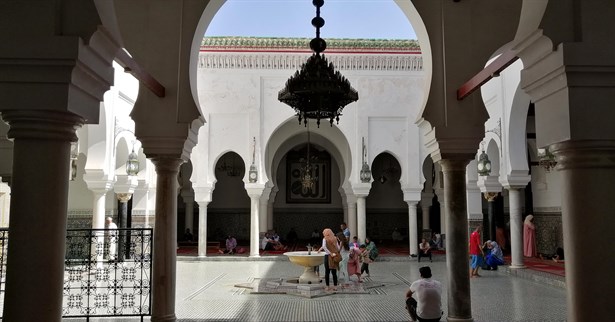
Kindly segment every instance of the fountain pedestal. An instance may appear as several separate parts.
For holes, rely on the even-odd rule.
[[[293,252],[287,252],[283,254],[288,257],[291,262],[297,265],[304,267],[304,272],[299,278],[299,284],[320,284],[320,278],[314,270],[314,267],[320,265],[324,263],[324,253],[313,252],[303,251],[297,251]]]

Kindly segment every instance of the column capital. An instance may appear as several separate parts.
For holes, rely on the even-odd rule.
[[[408,204],[409,208],[415,208],[417,207],[418,201],[414,200],[406,200],[404,201]]]
[[[472,159],[468,158],[464,158],[454,159],[450,158],[452,159],[442,159],[438,161],[442,169],[442,172],[458,171],[462,171],[465,172],[467,166]],[[473,155],[472,158],[474,157]]]
[[[265,186],[264,184],[256,183],[246,183],[245,186],[246,191],[250,198],[260,198],[264,190]]]
[[[371,183],[356,183],[352,185],[352,189],[354,194],[357,198],[364,198],[369,195],[370,190],[372,185]]]
[[[484,192],[483,194],[485,199],[489,201],[489,202],[493,202],[497,196],[499,194],[496,192]]]
[[[131,198],[132,197],[132,193],[116,193],[116,196],[119,201],[123,203],[127,203]]]
[[[175,173],[179,172],[179,167],[184,161],[177,155],[157,155],[151,158],[152,162],[155,166],[156,174],[164,174]]]
[[[43,110],[20,110],[6,110],[2,111],[2,119],[9,124],[10,127],[7,133],[7,138],[20,139],[33,139],[56,140],[73,142],[77,142],[76,129],[85,124],[85,119],[73,113]]]
[[[214,185],[210,185],[212,186],[193,186],[193,188],[195,199],[199,204],[202,202],[206,202],[208,203],[212,201],[212,193],[214,189]]]

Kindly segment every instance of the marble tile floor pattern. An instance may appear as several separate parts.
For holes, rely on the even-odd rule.
[[[418,278],[418,267],[429,264],[435,278],[443,282],[443,308],[445,315],[441,321],[446,321],[447,304],[446,273],[446,264],[443,257],[434,259],[433,263],[425,262],[417,263],[415,259],[400,258],[370,264],[371,276],[365,280],[372,288],[366,287],[365,292],[334,294],[310,298],[286,294],[252,294],[250,288],[236,287],[264,280],[297,277],[304,270],[280,257],[263,257],[252,260],[248,258],[241,260],[220,258],[199,260],[194,258],[179,257],[177,265],[177,281],[176,314],[179,321],[341,321],[410,321],[404,306],[404,297],[409,284]],[[503,269],[496,271],[481,271],[482,277],[471,279],[472,311],[474,321],[496,322],[501,321],[566,321],[566,289],[510,275]],[[139,318],[93,318],[89,321],[139,321]],[[72,319],[68,321],[85,321],[85,319]],[[321,266],[321,276],[325,272]]]

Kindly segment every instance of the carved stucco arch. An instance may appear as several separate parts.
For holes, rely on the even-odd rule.
[[[298,145],[307,143],[307,129],[303,126],[298,124],[294,116],[284,122],[272,133],[267,142],[265,149],[265,157],[264,161],[265,177],[275,185],[277,185],[276,178],[277,169],[283,157],[292,149]],[[320,129],[311,124],[310,131],[310,142],[328,151],[337,164],[340,172],[340,185],[345,186],[350,176],[352,160],[350,147],[346,138],[340,129],[336,126],[321,125]]]

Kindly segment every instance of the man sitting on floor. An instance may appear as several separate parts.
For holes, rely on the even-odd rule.
[[[443,313],[441,307],[441,299],[442,287],[439,281],[431,279],[432,275],[430,267],[429,266],[419,267],[420,279],[412,283],[406,295],[406,307],[411,317],[412,321],[424,321],[426,322],[439,321]],[[412,298],[415,293],[416,295],[416,299]]]
[[[421,257],[428,257],[431,262],[432,262],[432,258],[431,247],[429,243],[427,242],[425,238],[423,238],[421,244],[420,242],[419,247],[418,262],[422,261],[421,260]]]

